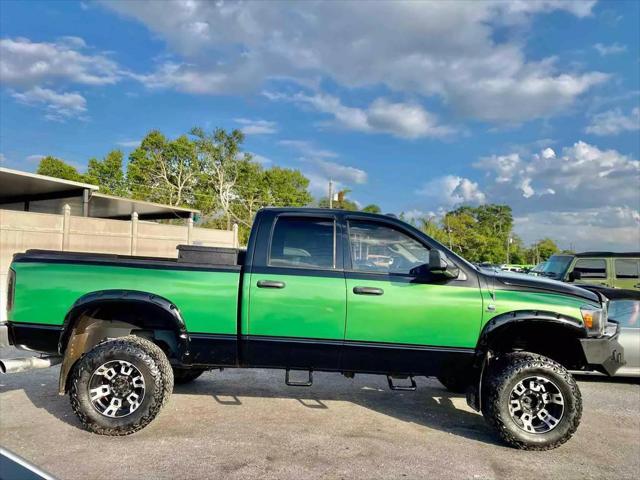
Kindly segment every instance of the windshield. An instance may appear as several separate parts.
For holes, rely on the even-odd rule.
[[[554,278],[561,278],[566,271],[573,258],[572,256],[568,255],[552,255],[541,267],[537,272],[543,275],[548,276]]]
[[[547,262],[541,262],[532,269],[531,272],[538,273],[544,272],[544,268],[545,268]]]

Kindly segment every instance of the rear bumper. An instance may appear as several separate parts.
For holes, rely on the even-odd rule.
[[[624,349],[617,340],[618,338],[618,325],[609,322],[605,336],[598,338],[590,338],[580,339],[581,344],[584,355],[589,368],[611,376],[615,374],[618,369],[626,364],[624,357]]]
[[[33,323],[12,322],[0,323],[0,347],[5,347],[11,345],[19,349],[55,355],[58,354],[58,344],[62,327],[58,325],[37,324]]]

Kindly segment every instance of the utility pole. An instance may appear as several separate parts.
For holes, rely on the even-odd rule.
[[[332,209],[333,207],[333,183],[331,179],[329,181],[329,208]]]
[[[512,239],[509,234],[507,240],[507,250],[506,255],[507,253],[506,263],[509,264],[510,262],[510,244],[512,243]]]

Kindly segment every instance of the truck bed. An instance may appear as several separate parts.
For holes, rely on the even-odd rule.
[[[186,262],[180,259],[40,250],[31,250],[14,256],[12,268],[15,272],[15,298],[10,320],[19,327],[62,328],[64,318],[75,302],[85,295],[98,291],[113,290],[150,292],[179,306],[180,313],[189,332],[198,334],[237,335],[238,299],[242,267],[236,262],[232,265]]]

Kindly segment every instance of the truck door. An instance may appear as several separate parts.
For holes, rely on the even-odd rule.
[[[250,276],[248,315],[247,364],[257,366],[337,369],[340,351],[344,336],[346,310],[345,281],[343,269],[340,227],[334,215],[312,215],[283,213],[279,215],[264,216],[260,228]]]
[[[399,225],[371,219],[349,219],[347,225],[349,246],[345,267],[347,290],[347,322],[343,355],[343,369],[403,373],[420,371],[437,373],[443,363],[456,361],[462,356],[471,358],[478,338],[482,313],[482,300],[477,278],[465,275],[456,280],[427,283],[418,282],[410,272],[413,268],[429,262],[430,247]]]

